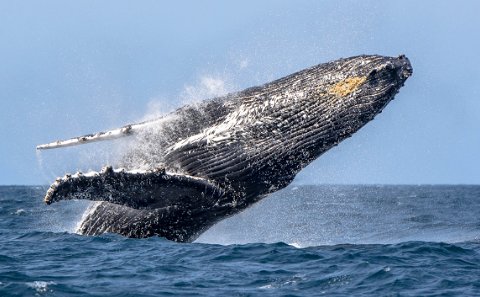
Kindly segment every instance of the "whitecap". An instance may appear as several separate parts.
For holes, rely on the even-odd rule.
[[[26,213],[27,212],[23,209],[20,209],[16,210],[14,214],[17,215],[22,215]]]
[[[48,286],[51,285],[55,285],[56,283],[52,281],[47,282],[45,281],[36,281],[32,282],[27,282],[26,285],[31,288],[35,289],[37,293],[44,293],[48,291],[52,291],[53,290],[48,290]]]

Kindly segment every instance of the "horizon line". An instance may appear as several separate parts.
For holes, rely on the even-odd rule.
[[[480,184],[468,183],[320,183],[316,184],[310,183],[293,183],[283,188],[285,189],[290,187],[301,186],[480,186]],[[0,187],[50,187],[50,185],[48,184],[0,184]]]

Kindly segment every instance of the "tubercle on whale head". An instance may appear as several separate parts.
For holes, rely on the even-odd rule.
[[[363,94],[359,94],[358,99],[365,101],[370,104],[373,116],[382,111],[383,108],[393,99],[395,95],[404,84],[407,79],[413,74],[413,69],[408,58],[404,55],[401,55],[395,58],[393,57],[385,57],[382,62],[372,69],[368,75],[364,85],[362,87]]]
[[[397,61],[397,68],[401,70],[399,74],[399,77],[403,79],[407,79],[409,77],[413,74],[413,69],[411,65],[410,61],[404,54],[400,54],[402,55],[399,55],[396,61]]]
[[[382,74],[386,77],[391,78],[397,85],[399,87],[403,86],[404,82],[413,74],[413,69],[409,60],[405,55],[401,55],[395,58],[391,57],[392,58],[386,58],[386,61],[380,65],[369,74],[369,76],[375,76],[375,74]]]

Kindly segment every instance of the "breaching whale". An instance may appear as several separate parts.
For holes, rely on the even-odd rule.
[[[406,56],[388,57],[373,55],[362,55],[317,65],[266,84],[180,108],[156,120],[129,125],[113,130],[40,145],[36,149],[46,149],[75,145],[127,136],[134,137],[134,146],[126,152],[118,166],[106,166],[99,172],[68,174],[56,180],[47,191],[45,198],[47,204],[66,199],[84,199],[100,201],[86,216],[79,229],[80,233],[90,235],[112,232],[135,238],[158,236],[181,242],[192,241],[213,224],[246,208],[267,195],[287,186],[304,167],[344,139],[350,136],[375,117],[390,102],[413,71]]]

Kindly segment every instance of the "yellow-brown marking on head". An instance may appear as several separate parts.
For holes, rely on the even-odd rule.
[[[366,81],[367,77],[365,76],[357,76],[355,77],[350,77],[343,80],[337,83],[331,87],[328,91],[329,94],[334,95],[341,97],[346,96],[358,89],[358,87]]]

